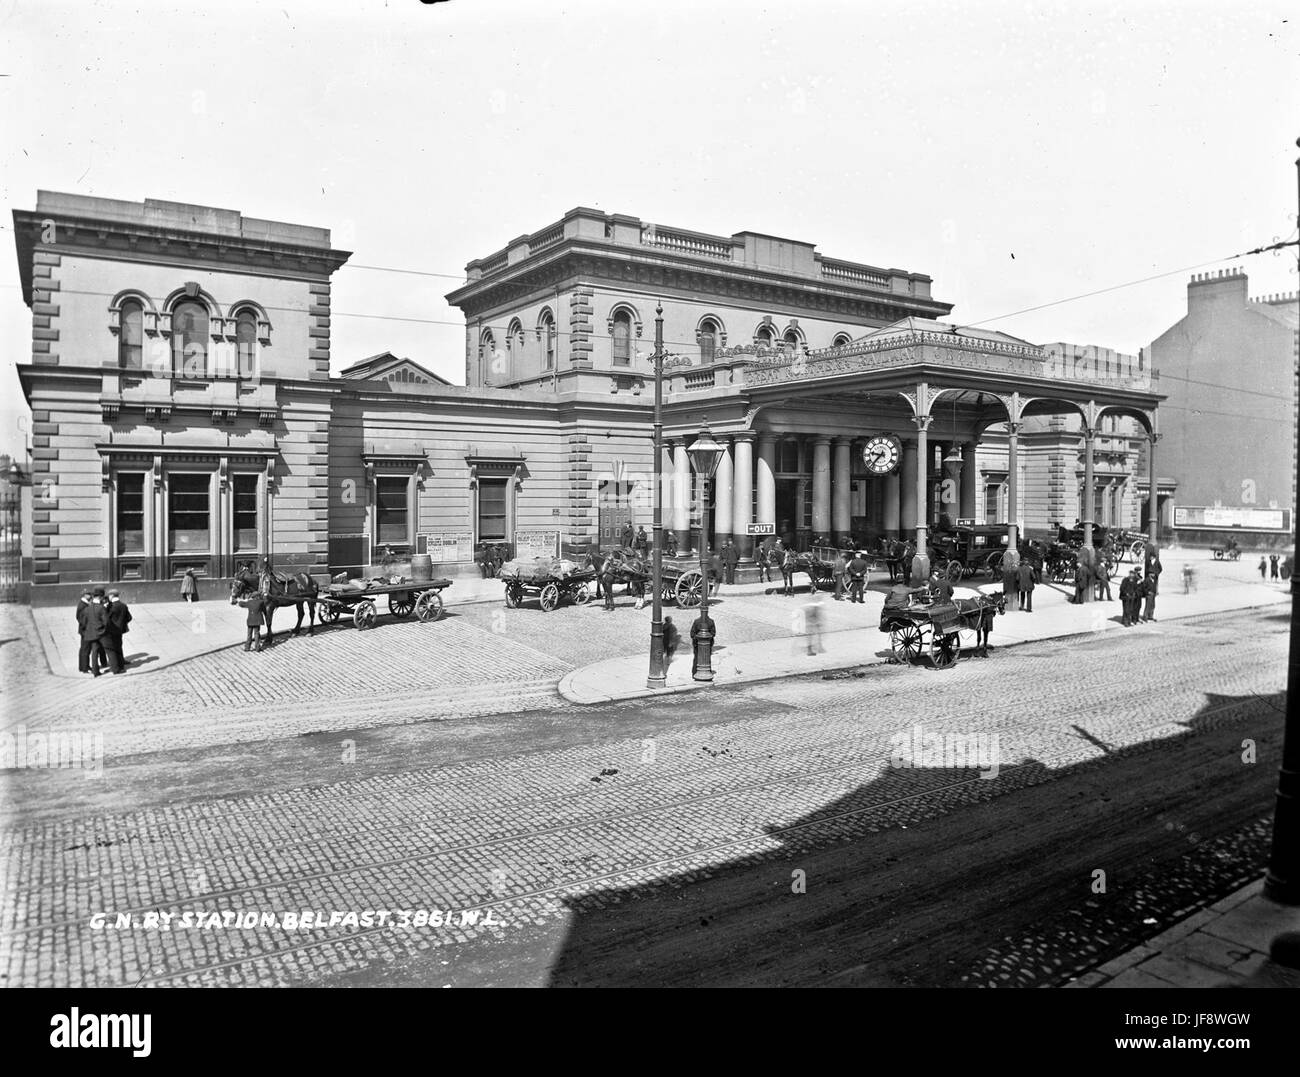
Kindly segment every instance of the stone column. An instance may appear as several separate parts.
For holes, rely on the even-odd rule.
[[[900,473],[898,468],[883,478],[883,515],[882,526],[886,536],[892,540],[899,537],[900,525]]]
[[[918,441],[907,437],[902,444],[902,459],[900,469],[900,529],[904,532],[910,532],[916,528],[918,519],[917,500],[919,464],[918,457]]]
[[[719,438],[719,443],[726,446],[718,464],[713,484],[715,490],[713,519],[714,551],[719,551],[725,542],[732,534],[733,480],[733,458],[731,449],[727,444],[728,438]]]
[[[665,438],[663,442],[663,457],[660,462],[660,477],[658,487],[660,500],[662,529],[660,541],[664,542],[667,532],[673,529],[673,511],[675,487],[674,454],[675,440]]]
[[[692,532],[690,528],[690,514],[693,498],[693,477],[687,452],[687,444],[685,440],[680,441],[673,440],[673,465],[674,483],[672,527],[676,537],[679,553],[684,554],[692,548]]]
[[[842,547],[849,543],[851,528],[851,463],[850,459],[851,437],[836,437],[833,442],[834,450],[832,512],[833,543]]]
[[[759,433],[758,438],[758,456],[756,482],[757,506],[757,522],[777,525],[776,514],[775,471],[776,467],[776,439],[772,433]]]
[[[807,512],[809,479],[802,477],[796,481],[796,514],[794,528],[796,549],[801,550],[807,548],[810,531],[803,523]]]
[[[917,503],[916,522],[916,546],[919,553],[926,553],[928,549],[927,530],[929,523],[929,481],[928,470],[930,459],[928,440],[928,428],[932,420],[929,415],[913,417],[918,429],[917,446],[917,456],[919,464],[917,470],[915,495]]]
[[[754,479],[753,450],[755,435],[751,430],[736,435],[734,439],[734,462],[732,528],[735,544],[742,559],[751,559],[754,543],[753,538],[748,533],[748,526],[753,520],[753,483]]]
[[[1007,426],[1008,432],[1008,470],[1007,521],[1008,549],[1017,549],[1020,538],[1018,534],[1019,505],[1018,494],[1018,438],[1019,422],[1009,422]]]
[[[961,445],[962,457],[960,484],[960,517],[974,519],[977,513],[978,497],[978,470],[976,464],[976,446],[973,441]]]
[[[1152,547],[1157,547],[1159,538],[1159,505],[1157,475],[1155,460],[1155,447],[1160,435],[1152,432],[1149,436],[1148,445],[1148,473],[1149,499],[1148,544]]]
[[[830,438],[826,436],[818,436],[814,441],[813,464],[813,491],[812,524],[814,542],[820,539],[829,539],[831,524],[831,485]]]

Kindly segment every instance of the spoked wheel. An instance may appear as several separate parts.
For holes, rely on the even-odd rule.
[[[507,608],[514,609],[519,607],[522,599],[522,590],[515,584],[507,584],[505,591],[505,604]]]
[[[552,583],[548,583],[542,589],[540,593],[540,604],[543,611],[550,612],[554,610],[558,606],[560,597],[558,585]]]
[[[1128,554],[1134,563],[1142,563],[1145,557],[1146,549],[1146,544],[1145,540],[1139,540],[1132,543],[1128,548]]]
[[[371,600],[363,600],[357,604],[353,613],[353,619],[355,626],[358,630],[367,630],[373,627],[377,619],[377,604]]]
[[[698,607],[702,601],[703,587],[703,578],[699,570],[692,570],[684,573],[679,579],[674,590],[674,594],[677,604],[680,608],[693,609]]]
[[[414,607],[417,618],[422,622],[428,623],[440,619],[444,612],[444,605],[443,600],[439,592],[430,590],[420,595],[416,602]]]
[[[964,572],[964,567],[961,562],[954,560],[948,563],[945,572],[947,579],[952,583],[958,583],[963,578]]]
[[[416,603],[410,592],[398,592],[388,595],[388,609],[391,614],[399,618],[407,618],[415,608]]]
[[[890,630],[890,644],[895,657],[900,661],[910,662],[917,658],[921,652],[923,643],[921,629],[912,623]]]
[[[996,551],[989,554],[984,563],[984,566],[990,577],[996,579],[1001,575],[1004,555],[1002,551]]]
[[[580,585],[571,592],[573,603],[578,606],[584,606],[591,600],[592,594],[588,585],[584,583]]]
[[[931,643],[931,657],[933,664],[936,668],[947,668],[956,663],[960,652],[960,637],[958,632],[944,634],[934,633]]]
[[[341,606],[331,603],[318,606],[318,615],[321,622],[323,623],[336,624],[340,619],[342,611]]]

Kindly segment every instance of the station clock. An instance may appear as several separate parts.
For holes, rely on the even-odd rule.
[[[886,475],[892,473],[898,466],[901,459],[901,441],[894,435],[883,434],[870,437],[863,448],[863,458],[867,470],[873,475]]]

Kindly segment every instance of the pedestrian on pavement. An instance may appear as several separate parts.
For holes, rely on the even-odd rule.
[[[263,646],[263,640],[261,629],[264,616],[265,599],[260,592],[252,592],[246,597],[240,600],[237,604],[247,610],[246,621],[246,639],[243,649],[246,653],[251,649],[261,653]]]
[[[1267,565],[1265,556],[1261,555],[1259,566],[1259,572],[1262,578],[1266,578],[1267,570]]]
[[[767,540],[755,547],[754,555],[755,563],[758,569],[759,581],[763,583],[770,582],[771,569],[770,560],[770,544]]]
[[[1135,566],[1120,584],[1119,595],[1122,607],[1122,617],[1121,624],[1126,627],[1135,624],[1138,619],[1138,600],[1140,589],[1140,570]]]
[[[183,601],[194,603],[198,602],[197,579],[193,568],[187,568],[182,578],[181,585],[181,596]]]
[[[629,549],[633,547],[635,533],[629,520],[623,527],[621,533],[621,542],[622,546]]]
[[[709,558],[709,567],[712,589],[711,594],[718,594],[723,581],[724,566],[722,557],[719,552],[712,552]]]
[[[1182,570],[1185,594],[1190,594],[1196,589],[1195,582],[1195,575],[1193,567],[1190,563],[1184,563]]]
[[[1158,592],[1158,580],[1162,570],[1161,564],[1158,557],[1154,557],[1148,565],[1146,578],[1143,582],[1142,594],[1145,600],[1142,616],[1143,621],[1156,621],[1155,612],[1155,603]]]
[[[85,606],[82,616],[84,627],[84,637],[89,647],[88,663],[89,669],[97,679],[100,675],[103,668],[109,665],[105,648],[105,638],[108,629],[107,600],[104,589],[99,586],[93,590],[90,602]]]
[[[913,580],[912,571],[912,565],[916,551],[914,544],[910,540],[903,545],[901,557],[901,574],[905,583],[912,584]],[[928,577],[928,572],[927,576],[919,578],[916,582],[917,587],[923,585]]]
[[[1007,605],[1016,599],[1019,587],[1019,569],[1021,561],[1018,549],[1010,547],[1004,552],[1002,561],[1003,591],[1005,601]]]
[[[1074,604],[1083,604],[1085,600],[1087,591],[1090,585],[1090,581],[1087,566],[1081,561],[1077,561],[1075,567],[1075,575],[1074,579],[1075,593],[1068,601]]]
[[[727,584],[732,585],[736,583],[735,575],[740,556],[738,548],[729,538],[724,545],[722,552],[722,556],[725,572],[725,579]]]
[[[834,583],[834,601],[843,601],[845,586],[845,575],[847,568],[847,562],[842,551],[837,551],[835,559],[832,565],[832,576]]]
[[[849,589],[850,601],[864,605],[864,590],[869,569],[869,565],[862,551],[860,550],[855,552],[853,559],[848,562],[846,569],[849,579]]]
[[[93,601],[93,595],[91,589],[85,588],[78,601],[75,614],[79,637],[78,670],[82,673],[92,673],[91,660],[93,648],[91,641],[86,634],[86,611]]]
[[[699,637],[706,631],[714,637],[713,642],[716,643],[716,628],[713,619],[702,613],[693,622],[690,632],[693,650],[692,675],[697,672],[701,664],[701,651],[704,646]]]
[[[127,605],[121,598],[120,592],[115,589],[108,592],[107,627],[105,642],[110,668],[113,674],[119,674],[125,671],[125,661],[123,647],[123,637],[129,630],[129,624],[132,619],[132,615]]]
[[[1095,597],[1097,601],[1113,601],[1110,584],[1110,563],[1104,558],[1099,558],[1095,568]]]
[[[670,615],[663,618],[663,643],[665,672],[672,661],[680,641],[679,633]]]
[[[1279,579],[1279,556],[1275,553],[1270,555],[1269,559],[1270,567],[1270,579]]]
[[[634,547],[639,555],[643,558],[647,556],[649,549],[649,538],[643,525],[640,525],[634,540]]]
[[[669,529],[663,532],[664,552],[669,557],[676,557],[678,552],[678,546],[676,534],[673,530]]]
[[[807,646],[807,654],[811,656],[821,653],[822,623],[822,615],[823,611],[820,592],[814,588],[812,592],[811,600],[803,607],[804,623],[804,630]]]
[[[1017,570],[1017,582],[1019,605],[1019,611],[1032,613],[1032,601],[1035,585],[1033,564],[1026,559],[1022,559]]]

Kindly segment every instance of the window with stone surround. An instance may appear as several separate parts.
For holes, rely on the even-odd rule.
[[[541,337],[544,351],[544,370],[551,370],[555,369],[556,348],[554,319],[549,309],[542,311],[538,324],[538,330]]]
[[[720,329],[717,323],[711,319],[706,319],[700,323],[698,338],[701,354],[701,363],[708,364],[715,361],[720,333]]]
[[[118,359],[120,368],[130,370],[141,370],[143,365],[143,304],[135,300],[125,300],[119,308],[120,327],[119,332]]]
[[[410,482],[408,476],[388,476],[380,475],[375,477],[375,498],[376,544],[405,544],[409,541],[408,528],[408,516],[409,510],[408,495]]]
[[[508,515],[507,511],[508,483],[507,478],[479,477],[478,482],[477,515],[477,540],[481,542],[504,542],[508,540],[507,529]]]
[[[118,472],[116,476],[116,495],[115,516],[116,550],[119,555],[144,553],[144,506],[145,474],[140,472]]]
[[[168,524],[169,552],[173,554],[210,553],[211,527],[211,473],[172,472],[168,476]]]
[[[209,312],[204,304],[195,300],[184,300],[176,305],[172,312],[172,343],[174,376],[178,378],[201,378],[207,375],[207,357],[209,333]]]
[[[631,361],[632,343],[632,322],[630,314],[624,310],[614,312],[613,321],[613,361],[615,366],[629,366]]]

